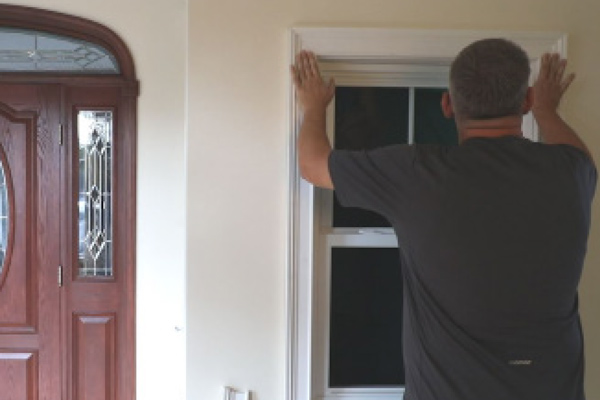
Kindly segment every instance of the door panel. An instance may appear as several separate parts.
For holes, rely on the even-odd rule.
[[[8,399],[13,400],[24,400],[37,399],[37,352],[11,353],[6,352],[0,355],[0,381],[3,393],[8,393]]]
[[[60,327],[58,316],[60,291],[57,282],[57,273],[60,251],[60,200],[59,147],[56,139],[60,120],[61,89],[55,85],[24,85],[0,84],[0,143],[5,156],[5,168],[9,189],[11,228],[8,251],[4,266],[5,278],[0,291],[0,385],[3,399],[60,400],[60,361],[59,357]]]
[[[75,314],[73,318],[73,346],[75,379],[74,380],[76,398],[90,400],[103,400],[115,398],[115,341],[116,337],[115,326],[115,314],[95,315]]]
[[[71,200],[63,204],[69,229],[65,231],[65,259],[69,260],[65,274],[65,288],[64,315],[70,326],[66,333],[66,361],[69,399],[104,400],[128,400],[134,398],[134,328],[133,287],[134,277],[131,260],[133,241],[129,233],[131,217],[127,203],[133,199],[129,195],[132,186],[131,171],[124,160],[131,149],[126,143],[127,136],[121,126],[123,106],[122,88],[118,87],[107,88],[89,87],[69,87],[65,95],[65,106],[68,123],[65,158],[64,163],[68,166],[65,171],[66,181],[65,196]],[[110,170],[111,183],[106,186],[111,189],[112,243],[112,274],[105,276],[80,276],[79,265],[79,239],[78,230],[83,228],[79,223],[79,209],[76,205],[79,198],[79,169],[78,112],[83,111],[104,111],[112,111],[112,144],[113,160]]]

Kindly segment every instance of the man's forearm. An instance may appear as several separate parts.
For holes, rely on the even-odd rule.
[[[327,164],[329,155],[332,149],[326,134],[326,108],[313,108],[305,110],[304,117],[298,140],[298,153],[300,170],[303,177],[318,186],[323,187],[332,187],[331,181],[329,175],[322,172],[328,170]]]
[[[574,130],[554,111],[534,112],[534,116],[538,124],[542,142],[549,144],[567,144],[578,148],[583,151],[592,159],[592,157],[587,147]]]
[[[291,70],[297,97],[304,112],[303,122],[300,131],[297,145],[298,149],[298,162],[302,177],[316,186],[333,189],[333,184],[329,173],[328,160],[332,149],[326,134],[326,108],[335,95],[335,85],[332,78],[326,84],[321,76],[315,54],[308,51],[301,51],[296,57],[296,66],[291,66]]]

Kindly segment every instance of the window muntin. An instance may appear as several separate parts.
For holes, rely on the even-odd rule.
[[[98,45],[75,38],[62,36],[40,31],[0,27],[0,72],[26,72],[39,73],[56,72],[74,74],[119,74],[120,70],[116,57],[104,48]]]
[[[77,121],[77,126],[79,149],[78,227],[79,231],[79,277],[108,277],[113,276],[112,253],[112,178],[112,158],[113,112],[104,110],[83,110],[78,112]]]

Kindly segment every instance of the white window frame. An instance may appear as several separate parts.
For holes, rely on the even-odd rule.
[[[294,61],[295,54],[302,50],[313,50],[318,56],[324,75],[334,76],[340,85],[361,86],[423,86],[424,81],[438,87],[447,85],[447,78],[441,76],[440,71],[447,71],[452,60],[461,49],[476,40],[491,37],[502,37],[512,40],[522,46],[530,57],[532,66],[532,82],[536,75],[541,55],[547,52],[555,52],[566,58],[567,39],[565,34],[554,32],[530,32],[419,30],[356,28],[294,28],[291,32],[290,64]],[[288,336],[287,347],[286,400],[333,399],[359,399],[367,396],[372,399],[398,399],[398,389],[331,389],[322,394],[319,381],[313,382],[314,351],[324,351],[313,344],[313,332],[324,334],[323,319],[321,315],[317,321],[313,308],[317,291],[314,282],[316,261],[325,257],[316,245],[315,232],[321,227],[319,205],[329,201],[320,199],[321,194],[300,177],[297,164],[296,140],[301,122],[301,117],[292,86],[290,86],[289,184],[288,229],[287,310]],[[531,115],[524,117],[523,130],[525,135],[534,140],[538,138],[537,127]],[[352,240],[352,236],[345,233],[343,241]],[[335,233],[328,236],[337,241]],[[318,389],[319,393],[313,393],[313,389]]]

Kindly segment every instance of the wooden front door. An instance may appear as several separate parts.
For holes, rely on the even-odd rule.
[[[135,199],[130,155],[135,143],[127,133],[127,122],[133,110],[129,87],[117,84],[104,87],[63,84],[0,84],[0,249],[0,400],[133,400],[135,395],[133,245],[131,204]]]
[[[8,400],[26,400],[35,399],[56,400],[61,399],[61,358],[60,289],[58,279],[58,268],[60,264],[60,229],[61,225],[60,202],[60,150],[57,136],[60,123],[60,88],[56,85],[22,85],[0,84],[0,158],[2,162],[5,195],[1,218],[6,219],[4,236],[2,270],[0,282],[0,398]]]

